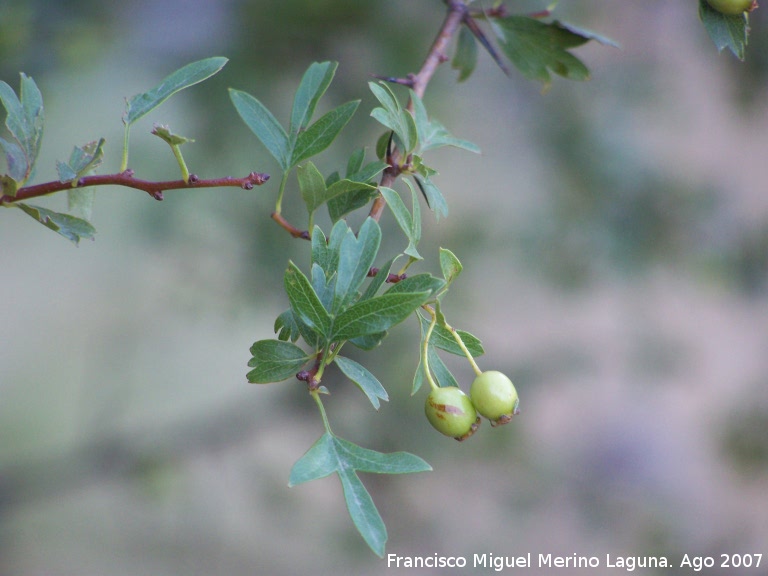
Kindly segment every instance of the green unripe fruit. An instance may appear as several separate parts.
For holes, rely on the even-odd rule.
[[[434,388],[427,397],[425,405],[425,413],[431,425],[438,431],[447,436],[451,436],[460,441],[464,440],[473,434],[479,426],[480,419],[470,399],[463,391],[456,387]]]
[[[481,415],[490,420],[492,426],[507,424],[518,411],[519,399],[515,387],[509,378],[501,372],[495,371],[487,371],[476,377],[470,388],[470,394],[472,402],[476,409]]]
[[[715,10],[725,15],[739,15],[745,12],[751,11],[757,7],[757,3],[753,0],[707,0],[707,3]]]

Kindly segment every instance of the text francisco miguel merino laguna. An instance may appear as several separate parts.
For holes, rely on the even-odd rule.
[[[533,558],[531,553],[518,556],[511,556],[495,555],[490,553],[474,554],[470,565],[467,557],[461,556],[444,556],[436,554],[432,556],[400,556],[391,552],[386,558],[388,568],[463,568],[467,566],[493,568],[497,571],[501,571],[506,568],[529,568],[533,567],[546,568],[595,568],[599,567],[618,568],[631,572],[638,568],[661,568],[671,566],[668,559],[662,556],[629,557],[606,555],[603,563],[598,556],[580,556],[576,554],[569,556],[558,556],[551,554],[539,554]],[[534,565],[533,560],[538,561]]]

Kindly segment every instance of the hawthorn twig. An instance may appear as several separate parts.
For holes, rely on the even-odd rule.
[[[423,97],[427,86],[436,71],[438,66],[448,60],[447,47],[467,17],[469,10],[464,0],[444,0],[448,8],[445,19],[418,73],[409,75],[404,79],[387,79],[389,80],[409,86],[418,97]],[[399,156],[398,150],[394,149],[389,152],[387,160],[390,166],[384,170],[379,186],[391,187],[400,173]],[[383,196],[379,195],[373,202],[369,214],[374,220],[379,221],[386,205]],[[408,108],[412,109],[412,103],[408,102]]]
[[[302,230],[296,227],[291,224],[278,212],[273,212],[270,217],[274,220],[294,238],[299,238],[307,240],[312,239],[308,230]]]
[[[19,188],[14,196],[6,195],[0,196],[0,203],[12,203],[71,189],[92,186],[116,185],[128,187],[144,191],[157,200],[163,200],[163,191],[177,189],[223,187],[238,187],[249,190],[256,186],[261,185],[269,179],[269,174],[252,172],[248,176],[241,178],[227,177],[211,179],[202,179],[191,173],[187,182],[183,180],[163,181],[150,181],[133,178],[133,171],[130,169],[116,174],[87,176],[79,178],[76,183],[69,182],[53,181]]]

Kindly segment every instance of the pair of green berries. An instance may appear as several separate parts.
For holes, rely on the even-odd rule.
[[[713,9],[725,15],[734,16],[754,10],[757,6],[757,2],[754,0],[707,0],[707,2]]]
[[[433,388],[426,400],[425,411],[427,418],[433,427],[443,434],[461,441],[474,434],[480,424],[482,416],[488,419],[492,426],[507,424],[518,411],[519,400],[517,391],[509,378],[499,371],[487,371],[478,375],[473,382],[468,396],[458,387],[443,387]]]

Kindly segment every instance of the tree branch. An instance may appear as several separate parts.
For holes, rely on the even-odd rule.
[[[71,189],[93,186],[115,185],[128,187],[144,191],[157,200],[162,200],[164,190],[196,188],[225,187],[238,187],[249,190],[266,182],[269,178],[269,174],[253,172],[243,178],[228,177],[212,179],[201,179],[192,173],[186,181],[182,180],[164,181],[150,181],[134,178],[132,169],[115,174],[86,176],[78,179],[75,186],[70,182],[53,181],[19,188],[14,196],[6,195],[0,196],[0,203],[12,203]]]
[[[418,73],[408,75],[405,79],[387,78],[389,81],[409,86],[418,97],[423,97],[427,86],[436,71],[438,66],[448,60],[447,48],[451,40],[457,33],[462,23],[467,18],[469,11],[467,4],[462,0],[444,0],[448,9],[445,19]],[[389,151],[387,159],[389,166],[383,173],[380,183],[381,187],[391,187],[400,174],[400,154],[394,148]],[[375,220],[379,221],[386,205],[384,198],[380,194],[373,202],[368,215]],[[408,102],[408,108],[412,110],[412,103]]]

